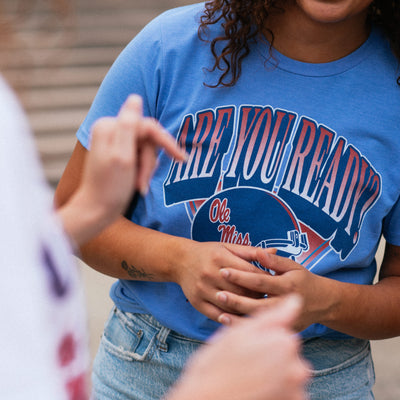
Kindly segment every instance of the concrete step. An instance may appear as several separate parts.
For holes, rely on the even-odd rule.
[[[59,108],[80,108],[89,109],[98,89],[94,84],[93,86],[71,86],[63,88],[61,91],[59,87],[37,87],[30,90],[21,91],[20,93],[25,109],[30,113],[39,110],[51,110]]]
[[[36,137],[36,144],[40,154],[43,162],[47,164],[48,163],[56,161],[60,158],[64,159],[70,156],[75,145],[77,140],[75,135],[67,134],[52,135],[44,136],[40,136]]]
[[[69,131],[73,134],[83,121],[87,113],[87,110],[82,108],[71,109],[63,109],[49,110],[31,111],[28,115],[33,131],[36,135],[45,134],[55,134],[59,131]]]
[[[81,12],[73,17],[67,25],[72,34],[84,33],[94,29],[96,30],[100,28],[107,30],[117,28],[121,29],[126,28],[132,29],[136,27],[140,29],[152,19],[156,16],[162,13],[164,9],[160,8],[159,11],[152,9],[146,9],[134,7],[131,9],[114,9],[111,14],[109,9],[104,9],[88,10],[84,12]],[[44,26],[49,18],[44,15],[36,15],[34,25],[25,24],[19,31],[19,35],[25,35],[37,31],[37,27]]]
[[[84,66],[62,67],[49,67],[32,70],[7,70],[3,71],[4,74],[18,91],[31,90],[39,88],[58,88],[61,90],[73,86],[78,86],[82,85],[87,86],[93,85],[97,87],[104,77],[109,69],[109,65],[92,66],[82,65]]]
[[[9,50],[6,54],[0,52],[0,57],[7,60],[7,64],[2,70],[22,70],[34,68],[41,69],[39,68],[54,67],[63,68],[81,66],[94,66],[106,64],[110,66],[117,56],[125,46],[121,44],[113,46],[74,48],[42,48],[24,51],[16,49]]]

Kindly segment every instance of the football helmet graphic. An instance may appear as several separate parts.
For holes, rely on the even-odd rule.
[[[309,249],[307,234],[302,232],[298,221],[289,206],[274,194],[259,188],[247,187],[236,187],[221,191],[203,203],[196,213],[192,226],[192,239],[199,241],[217,241],[241,244],[264,248],[276,248],[279,254],[293,259]]]

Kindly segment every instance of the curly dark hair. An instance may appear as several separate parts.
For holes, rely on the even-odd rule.
[[[272,11],[284,11],[278,6],[283,4],[282,0],[215,0],[206,2],[204,12],[200,19],[199,36],[202,40],[210,42],[211,51],[215,60],[214,64],[208,71],[220,70],[221,74],[216,85],[208,85],[212,87],[223,86],[229,87],[235,85],[241,74],[241,67],[243,59],[250,53],[249,43],[254,39],[263,39],[262,33],[265,28],[265,23]],[[373,23],[381,28],[389,39],[393,52],[400,62],[400,0],[374,0],[369,7],[369,22]],[[207,27],[220,23],[224,31],[223,35],[207,40]],[[269,46],[273,46],[273,32],[269,31],[271,39]],[[400,86],[400,75],[396,81]],[[217,48],[222,44],[222,50]]]

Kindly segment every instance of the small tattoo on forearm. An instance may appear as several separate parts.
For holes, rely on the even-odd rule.
[[[148,273],[141,269],[137,268],[132,265],[129,265],[124,259],[121,264],[122,268],[126,271],[131,278],[151,281],[154,280],[154,275],[150,273]]]

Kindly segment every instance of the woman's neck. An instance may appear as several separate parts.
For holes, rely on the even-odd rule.
[[[265,33],[266,38],[270,41],[271,36],[268,30],[272,31],[274,36],[273,47],[281,53],[288,57],[299,61],[311,63],[324,63],[337,60],[351,53],[359,47],[367,40],[369,33],[369,29],[367,25],[367,12],[360,13],[342,21],[332,22],[323,22],[313,19],[297,6],[293,5],[286,8],[284,12],[276,12],[268,17],[267,26]]]

